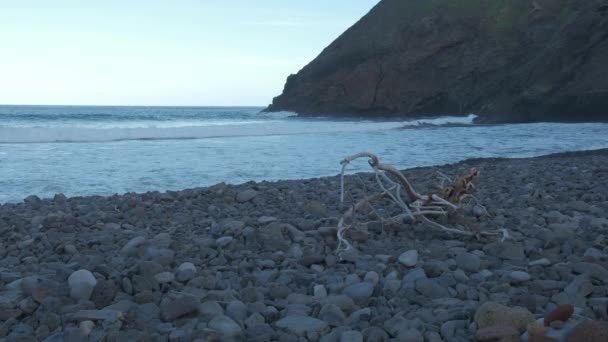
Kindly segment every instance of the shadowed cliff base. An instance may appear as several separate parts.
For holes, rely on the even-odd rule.
[[[364,116],[414,116],[476,113],[480,122],[589,121],[608,121],[608,69],[603,61],[608,60],[608,0],[581,1],[569,0],[501,0],[493,1],[471,0],[434,0],[424,1],[402,0],[382,0],[378,5],[325,49],[320,55],[296,74],[288,77],[283,91],[266,110],[271,111],[293,111],[303,115]]]

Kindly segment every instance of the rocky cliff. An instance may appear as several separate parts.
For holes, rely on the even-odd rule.
[[[282,95],[275,98],[267,111],[289,110],[305,115],[350,115],[373,116],[401,115],[408,116],[477,113],[481,120],[496,122],[563,121],[587,121],[608,120],[608,0],[383,0],[365,16],[345,32],[297,74],[288,76]]]

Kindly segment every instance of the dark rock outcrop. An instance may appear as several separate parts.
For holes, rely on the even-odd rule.
[[[324,50],[320,55],[297,74],[289,76],[282,95],[275,98],[267,111],[294,111],[304,115],[345,115],[376,116],[399,115],[407,116],[475,113],[481,115],[480,120],[497,122],[564,121],[608,121],[608,1],[604,0],[382,0],[377,6]]]

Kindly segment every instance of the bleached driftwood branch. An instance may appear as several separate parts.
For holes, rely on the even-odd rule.
[[[442,173],[437,172],[441,179],[441,189],[424,195],[417,192],[403,174],[393,166],[380,163],[379,158],[371,153],[363,152],[347,157],[341,161],[341,202],[344,203],[344,178],[347,165],[356,159],[367,158],[370,166],[374,170],[376,182],[381,191],[375,194],[367,195],[356,203],[348,210],[343,215],[339,221],[337,235],[339,252],[348,250],[354,247],[345,239],[345,234],[354,224],[347,221],[354,221],[356,213],[362,210],[373,201],[388,197],[401,209],[402,213],[389,219],[408,219],[413,223],[418,218],[430,227],[452,234],[480,237],[493,237],[502,236],[503,241],[509,237],[508,230],[500,229],[492,231],[482,231],[476,226],[464,224],[464,228],[447,227],[428,218],[427,216],[442,216],[459,215],[463,208],[465,200],[479,201],[468,192],[474,188],[473,180],[479,175],[479,171],[474,168],[468,173],[454,180]],[[407,199],[403,199],[401,195],[402,190],[407,195]]]

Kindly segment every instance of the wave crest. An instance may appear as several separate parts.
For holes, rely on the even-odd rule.
[[[239,124],[221,125],[200,125],[173,127],[122,127],[102,128],[80,127],[24,127],[0,126],[0,143],[37,143],[70,142],[78,143],[91,142],[105,142],[129,140],[160,140],[199,139],[225,137],[269,136],[289,135],[319,133],[332,133],[383,130],[402,128],[406,126],[413,127],[427,125],[471,124],[474,116],[464,117],[445,117],[433,119],[423,119],[404,122],[400,121],[383,122],[371,121],[312,121],[300,120],[294,121],[252,122]]]

